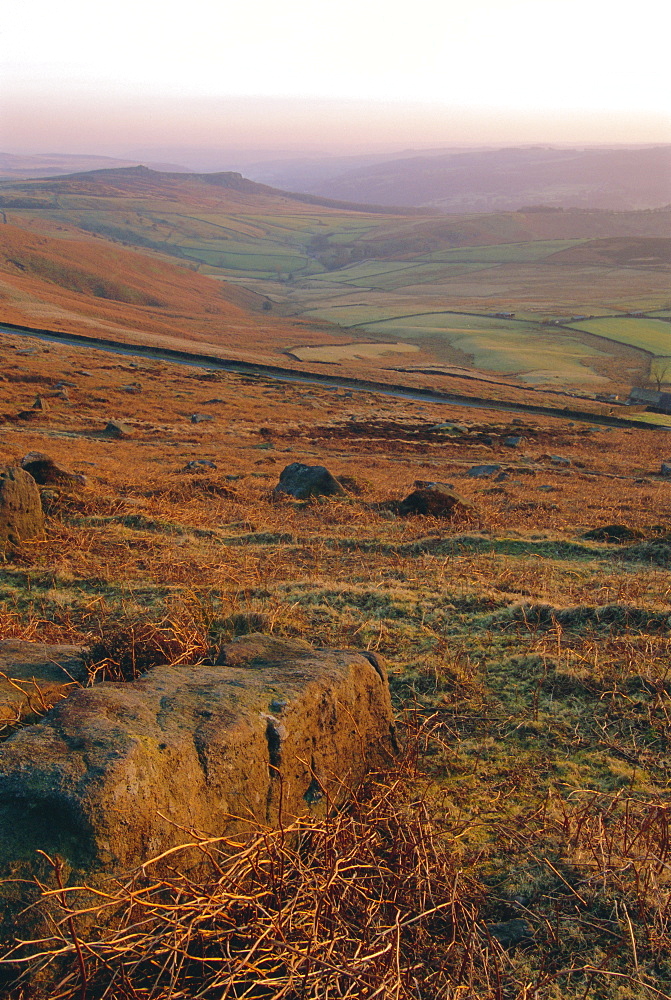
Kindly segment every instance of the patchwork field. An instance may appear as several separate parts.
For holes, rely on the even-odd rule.
[[[42,182],[4,183],[0,189],[0,206],[7,221],[34,235],[81,245],[92,236],[98,246],[125,244],[152,256],[244,290],[268,320],[280,317],[304,322],[321,346],[366,341],[415,338],[425,363],[465,366],[539,385],[563,385],[590,391],[610,383],[610,391],[623,393],[632,384],[648,380],[651,355],[669,353],[665,316],[669,310],[671,212],[539,211],[460,216],[395,215],[285,194],[233,175],[192,175],[163,174],[140,169],[100,171]],[[243,352],[250,347],[235,327],[223,327],[217,336],[187,333]],[[369,353],[357,359],[343,356],[343,364],[385,371],[385,356]],[[288,340],[271,323],[277,354],[295,346],[313,346],[308,338]],[[496,312],[515,312],[516,326],[489,322]],[[49,314],[48,293],[40,288],[38,313]],[[427,326],[423,316],[454,313]],[[357,336],[340,337],[338,329],[357,327]],[[485,321],[473,326],[472,314]],[[624,315],[641,310],[640,319]]]
[[[359,997],[569,1000],[663,1000],[671,995],[671,896],[669,826],[671,655],[671,479],[660,475],[661,462],[671,460],[671,436],[667,431],[617,428],[567,418],[523,416],[233,375],[0,335],[0,451],[3,463],[16,463],[29,451],[44,452],[87,482],[46,487],[47,538],[24,546],[0,564],[0,634],[5,638],[96,644],[99,668],[127,676],[161,662],[200,663],[224,640],[253,631],[381,654],[388,665],[402,748],[399,759],[371,781],[359,803],[330,823],[307,825],[297,854],[282,836],[265,831],[244,881],[234,891],[219,872],[204,881],[179,870],[157,883],[150,868],[127,887],[111,883],[104,903],[122,908],[119,929],[104,931],[65,909],[47,948],[59,951],[61,987],[10,986],[6,966],[3,994],[12,1000],[36,998],[212,996]],[[302,502],[272,494],[281,470],[291,462],[326,465],[347,488],[343,497]],[[418,481],[448,483],[471,505],[452,518],[399,514],[398,503]],[[112,440],[104,431],[110,418],[124,421],[129,436]],[[49,707],[36,698],[33,721]],[[479,477],[470,470],[483,465],[496,467]]]

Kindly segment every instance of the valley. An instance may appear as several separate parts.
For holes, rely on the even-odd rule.
[[[218,353],[324,371],[335,363],[344,373],[414,381],[412,370],[421,371],[424,383],[437,389],[456,367],[530,386],[571,388],[584,393],[623,393],[648,379],[652,360],[671,354],[669,280],[670,210],[622,212],[585,210],[508,212],[492,215],[438,216],[414,209],[395,214],[280,192],[233,175],[182,175],[128,167],[42,181],[3,183],[0,194],[6,225],[0,227],[6,258],[1,280],[18,291],[5,292],[3,318],[20,325],[50,327],[49,317],[71,332],[98,329],[117,339],[148,338],[166,345],[192,339]],[[176,289],[191,274],[192,289],[152,303],[150,293],[93,285],[82,278],[98,258],[113,253],[118,272],[122,255],[139,253],[169,270]],[[34,240],[51,241],[48,253],[69,259],[50,272],[35,256]],[[218,295],[248,312],[230,321]],[[190,297],[198,287],[209,300],[196,308]],[[29,293],[25,287],[29,275],[43,283]],[[31,257],[27,262],[16,252],[21,239]],[[255,329],[253,348],[243,330]],[[390,342],[392,353],[373,347]],[[68,306],[58,300],[69,291]]]

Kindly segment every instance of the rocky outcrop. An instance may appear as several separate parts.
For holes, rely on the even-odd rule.
[[[55,645],[15,640],[0,641],[0,730],[35,714],[40,714],[87,680],[87,672],[83,656],[84,651],[82,647],[71,645]]]
[[[19,547],[22,542],[42,538],[44,534],[44,518],[39,491],[33,477],[21,468],[11,467],[0,468],[0,552],[11,550]]]
[[[279,481],[274,490],[275,495],[285,494],[301,500],[322,496],[347,496],[346,491],[338,480],[323,466],[310,466],[297,462],[286,466],[280,475]]]
[[[94,880],[128,871],[151,857],[190,839],[189,830],[209,836],[243,832],[251,824],[277,825],[341,800],[360,782],[371,763],[393,752],[392,714],[385,668],[376,656],[353,651],[315,650],[306,644],[252,634],[222,648],[217,666],[159,666],[133,683],[106,683],[78,690],[57,705],[40,723],[20,729],[0,746],[0,876],[32,874],[41,870],[37,850],[62,857],[69,880]],[[15,914],[18,903],[5,895],[8,915]]]

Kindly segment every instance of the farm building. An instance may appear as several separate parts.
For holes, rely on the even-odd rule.
[[[667,392],[661,392],[644,388],[632,387],[628,401],[629,404],[645,405],[648,410],[667,414],[671,414],[671,393]]]

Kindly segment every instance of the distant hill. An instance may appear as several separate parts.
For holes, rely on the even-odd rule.
[[[97,169],[50,178],[11,183],[0,181],[0,207],[21,207],[15,201],[46,194],[88,194],[107,197],[134,196],[169,197],[189,197],[189,191],[196,198],[203,188],[219,189],[260,198],[288,201],[341,210],[389,214],[389,206],[366,205],[327,198],[317,195],[288,192],[247,179],[241,173],[230,171],[211,173],[187,173],[179,171],[159,171],[138,165],[134,166]],[[401,214],[420,215],[432,214],[431,210],[399,207],[393,210]]]
[[[327,177],[326,161],[292,161],[283,170],[280,164],[274,164],[273,181],[288,188],[335,199],[386,206],[401,205],[432,208],[449,213],[510,211],[533,206],[622,210],[634,210],[660,207],[671,203],[671,145],[648,148],[608,148],[562,149],[540,147],[487,150],[406,156],[344,170],[344,161],[334,162],[332,173]]]
[[[38,178],[68,174],[78,171],[87,171],[105,168],[111,169],[137,165],[138,161],[97,155],[71,154],[43,154],[23,155],[0,152],[0,177],[19,179]],[[172,163],[149,163],[150,167],[157,170],[166,170],[189,173],[188,168]]]

